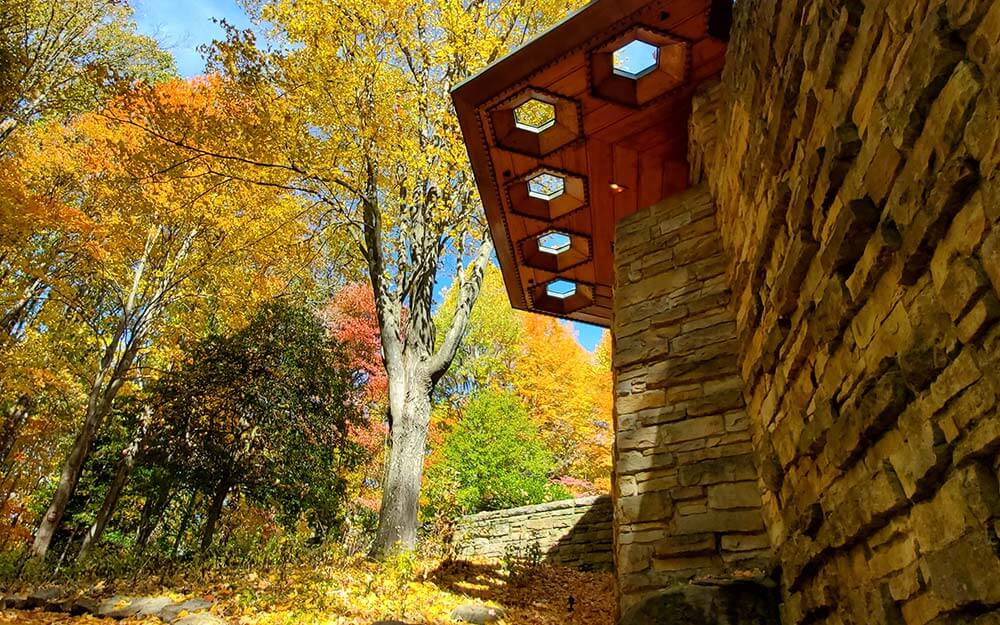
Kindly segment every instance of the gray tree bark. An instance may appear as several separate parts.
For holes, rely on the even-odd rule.
[[[375,203],[365,203],[365,254],[375,297],[389,389],[390,443],[376,538],[372,548],[372,556],[383,557],[397,550],[413,550],[417,539],[418,509],[425,447],[431,409],[431,391],[452,363],[465,332],[471,310],[478,296],[485,270],[493,251],[492,243],[487,239],[481,245],[467,272],[459,270],[455,285],[459,292],[455,315],[440,345],[435,352],[436,331],[431,313],[438,260],[442,251],[440,239],[427,224],[421,212],[416,210],[409,225],[412,242],[408,272],[394,292],[388,289],[382,247],[381,217]],[[409,304],[404,331],[402,311],[404,299]]]
[[[413,380],[401,415],[393,416],[386,470],[376,542],[375,555],[386,555],[397,548],[410,549],[416,544],[419,501],[425,448],[431,410],[430,381],[424,374],[421,380]]]
[[[0,463],[5,462],[12,451],[19,436],[21,430],[28,418],[30,409],[30,398],[26,395],[21,395],[8,410],[3,422],[2,430],[0,428]]]
[[[140,451],[143,445],[152,415],[152,410],[147,406],[144,410],[136,432],[132,440],[122,452],[122,456],[116,468],[116,472],[94,521],[85,535],[79,552],[77,556],[77,561],[85,559],[91,550],[100,540],[118,504],[121,494],[133,471]]]

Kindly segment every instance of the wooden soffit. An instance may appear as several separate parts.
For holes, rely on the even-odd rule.
[[[537,38],[458,86],[452,94],[512,306],[605,326],[610,325],[614,226],[618,220],[688,187],[687,128],[692,96],[698,84],[721,74],[732,13],[732,0],[596,0]]]

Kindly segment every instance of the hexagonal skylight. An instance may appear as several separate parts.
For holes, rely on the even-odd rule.
[[[550,231],[538,237],[537,242],[539,250],[546,253],[556,255],[569,251],[571,244],[571,239],[569,235],[565,233],[557,231]]]
[[[546,293],[548,296],[560,299],[565,299],[570,297],[576,293],[576,283],[562,279],[556,279],[546,285]]]
[[[659,51],[658,47],[640,40],[636,39],[615,50],[612,55],[612,62],[614,73],[632,79],[637,79],[655,69],[658,63]]]
[[[555,107],[551,104],[532,98],[514,109],[515,124],[518,128],[532,132],[539,133],[555,125]]]
[[[562,195],[565,191],[565,181],[562,177],[548,173],[542,173],[528,180],[528,187],[529,195],[538,199],[547,200],[552,200]]]

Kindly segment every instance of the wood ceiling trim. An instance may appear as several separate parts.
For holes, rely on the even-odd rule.
[[[456,88],[452,95],[512,306],[607,326],[610,320],[614,222],[687,186],[687,121],[691,98],[698,83],[721,72],[726,48],[725,41],[709,36],[709,8],[725,0],[597,0],[552,29]],[[638,110],[603,100],[592,86],[591,53],[638,29],[657,31],[685,42],[688,80],[667,92],[646,98]],[[519,154],[498,143],[491,113],[532,91],[576,101],[581,136],[544,154]],[[511,184],[537,170],[562,170],[587,180],[588,204],[548,221],[514,213],[508,191]],[[587,238],[590,258],[554,272],[525,264],[523,250],[527,241],[548,230],[570,231]],[[592,303],[576,311],[562,312],[532,302],[545,283],[559,277],[575,281],[590,291]],[[624,186],[616,194],[607,189],[610,182]]]

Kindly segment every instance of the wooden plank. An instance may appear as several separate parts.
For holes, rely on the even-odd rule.
[[[664,166],[662,152],[648,151],[639,152],[638,179],[637,183],[638,191],[637,203],[640,210],[657,202],[662,198]]]

